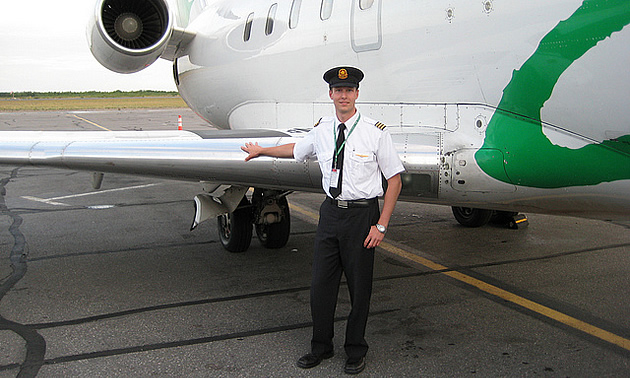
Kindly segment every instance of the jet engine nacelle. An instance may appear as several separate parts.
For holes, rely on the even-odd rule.
[[[88,26],[88,37],[91,51],[94,56],[102,65],[111,70],[120,73],[133,73],[142,70],[157,60],[164,51],[172,34],[174,18],[169,8],[167,0],[102,0],[97,3],[94,16]]]

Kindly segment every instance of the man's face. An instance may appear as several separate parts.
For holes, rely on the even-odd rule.
[[[329,90],[329,95],[333,102],[337,113],[346,114],[354,112],[355,107],[355,103],[358,97],[359,92],[357,88],[351,87],[336,87]]]

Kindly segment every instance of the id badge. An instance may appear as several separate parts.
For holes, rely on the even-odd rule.
[[[331,174],[331,178],[330,187],[333,188],[337,188],[339,179],[339,175],[341,171],[341,169],[333,169]]]

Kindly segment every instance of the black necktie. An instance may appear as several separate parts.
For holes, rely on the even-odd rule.
[[[344,143],[345,139],[345,124],[341,123],[338,127],[339,131],[337,138],[336,148],[333,154],[333,169],[336,169],[338,172],[338,180],[336,188],[330,187],[329,190],[333,199],[340,195],[341,191],[343,170],[344,151],[345,147]]]

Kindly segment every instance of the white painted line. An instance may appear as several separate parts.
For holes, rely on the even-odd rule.
[[[21,198],[33,201],[40,202],[52,205],[59,206],[72,206],[64,203],[56,202],[55,202],[49,199],[44,199],[36,197],[28,196],[22,196]]]
[[[72,195],[64,196],[49,198],[45,199],[31,196],[22,196],[21,198],[33,201],[45,203],[52,205],[59,206],[70,206],[70,205],[55,201],[61,200],[81,197],[102,194],[121,191],[146,188],[156,186],[161,184],[155,183],[151,183],[153,184],[148,184],[128,187],[112,189],[92,192],[76,194]]]

